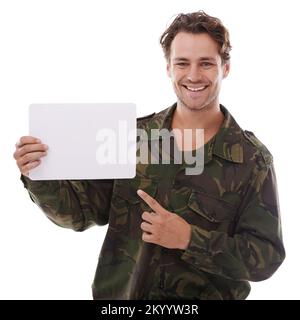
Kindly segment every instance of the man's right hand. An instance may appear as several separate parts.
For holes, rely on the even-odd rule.
[[[34,137],[30,136],[23,136],[16,144],[16,149],[13,155],[16,161],[18,167],[20,171],[23,175],[28,176],[30,170],[38,166],[41,162],[40,158],[47,155],[48,146],[44,144],[38,139]]]

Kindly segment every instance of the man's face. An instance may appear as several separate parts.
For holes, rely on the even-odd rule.
[[[179,32],[172,41],[170,55],[167,67],[168,74],[172,81],[173,87],[178,99],[178,103],[187,108],[194,111],[219,105],[219,101],[218,97],[221,86],[222,79],[228,75],[229,69],[229,63],[222,64],[221,58],[218,52],[218,45],[207,33],[195,34],[184,32]]]

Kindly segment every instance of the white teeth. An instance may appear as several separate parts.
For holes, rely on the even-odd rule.
[[[197,88],[194,88],[186,86],[187,89],[194,92],[199,91],[200,91],[206,88],[206,86],[201,87]]]

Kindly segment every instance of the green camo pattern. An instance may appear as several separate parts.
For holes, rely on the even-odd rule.
[[[108,223],[108,230],[102,247],[92,288],[94,299],[241,299],[245,299],[250,291],[249,281],[259,281],[267,279],[278,269],[286,256],[283,244],[275,174],[271,154],[261,142],[251,132],[242,130],[224,106],[220,107],[226,118],[216,136],[205,144],[204,157],[205,162],[204,171],[199,175],[186,175],[185,170],[190,164],[138,164],[135,178],[114,180],[33,181],[23,176],[20,176],[32,200],[43,210],[49,219],[58,225],[78,231],[82,231],[93,225],[104,225]],[[149,209],[136,193],[137,189],[142,189],[155,198],[166,209],[179,215],[191,224],[192,230],[191,242],[186,250],[169,249],[142,241],[141,220],[142,212]],[[158,113],[137,120],[138,127],[150,133],[150,129],[171,129],[171,123],[176,104]],[[159,146],[157,155],[161,161],[162,152]],[[138,143],[146,143],[150,149],[150,142],[142,139]],[[157,136],[158,142],[164,138]],[[174,155],[171,150],[170,155],[172,160]]]

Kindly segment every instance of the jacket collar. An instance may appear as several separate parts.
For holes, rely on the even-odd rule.
[[[235,120],[229,112],[224,106],[220,104],[220,108],[224,115],[224,121],[216,135],[208,142],[205,145],[205,163],[211,160],[213,154],[226,160],[236,163],[243,163],[243,132]],[[148,135],[152,141],[160,138],[158,135],[158,131],[162,129],[166,129],[171,130],[171,125],[174,112],[177,106],[177,102],[171,106],[154,115],[148,125]],[[158,129],[155,134],[150,134],[150,129]]]

